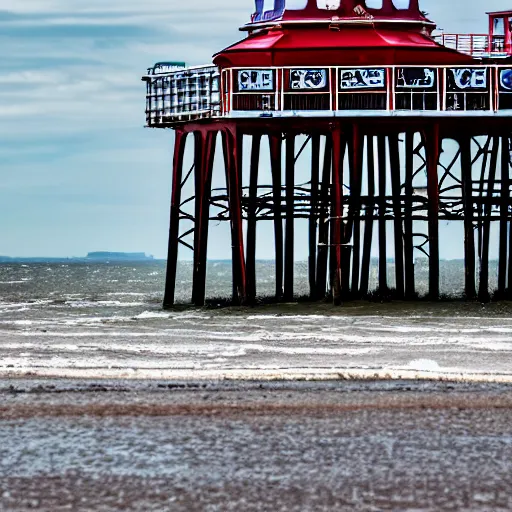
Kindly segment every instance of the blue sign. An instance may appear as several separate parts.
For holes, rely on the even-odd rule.
[[[285,8],[285,0],[256,0],[256,11],[252,22],[273,21],[282,18]]]
[[[500,90],[506,92],[512,92],[512,69],[504,69],[500,70]]]
[[[327,88],[327,70],[323,69],[292,69],[290,72],[290,89],[295,90],[323,90]]]
[[[447,90],[451,92],[469,92],[474,91],[482,92],[488,90],[488,71],[484,68],[454,68],[449,70],[447,75],[448,81]]]

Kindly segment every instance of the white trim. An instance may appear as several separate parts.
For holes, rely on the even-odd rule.
[[[426,117],[430,118],[435,117],[464,117],[474,118],[487,117],[512,118],[512,110],[494,111],[421,111],[397,110],[393,111],[379,110],[355,110],[333,111],[318,111],[278,111],[269,113],[250,111],[236,111],[224,116],[225,118],[240,119],[250,119],[259,118],[263,119],[280,118],[298,118],[302,117],[307,118],[343,118],[362,117],[366,118],[379,117]]]
[[[251,31],[264,28],[275,27],[286,25],[322,25],[374,25],[382,23],[419,25],[436,27],[435,23],[424,20],[396,19],[392,18],[388,19],[369,19],[356,17],[358,18],[334,19],[312,19],[290,20],[283,20],[249,23],[239,28],[240,31]]]

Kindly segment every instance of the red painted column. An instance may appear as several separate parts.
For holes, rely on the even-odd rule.
[[[317,233],[318,211],[319,179],[320,181],[320,134],[312,133],[311,151],[312,155],[311,168],[311,210],[309,220],[309,252],[308,269],[310,293],[310,297],[313,301],[316,297],[316,281],[317,259],[316,255],[317,247]]]
[[[212,176],[217,134],[214,130],[207,132],[198,132],[196,143],[196,162],[195,166],[196,180],[196,218],[194,244],[193,290],[193,302],[196,306],[201,307],[205,304],[207,252],[209,225],[209,219]]]
[[[354,124],[352,132],[350,159],[351,166],[350,185],[350,208],[349,221],[346,229],[344,242],[349,244],[352,237],[353,248],[352,251],[353,256],[352,273],[351,293],[355,297],[359,296],[360,274],[361,265],[360,261],[361,243],[361,198],[364,144],[364,137],[361,133],[361,129],[358,124]]]
[[[427,164],[427,184],[429,203],[428,209],[429,249],[429,297],[433,300],[437,300],[440,294],[439,275],[440,262],[439,261],[439,187],[438,170],[441,142],[439,132],[439,126],[436,122],[424,132]]]
[[[181,201],[183,165],[187,134],[183,130],[177,129],[175,132],[175,140],[173,170],[171,206],[167,262],[165,290],[163,308],[168,308],[174,306],[175,294],[175,288],[177,267],[179,240],[180,207]]]
[[[493,206],[491,202],[493,199],[496,177],[496,170],[498,161],[500,138],[495,135],[492,139],[491,159],[489,167],[489,171],[487,183],[487,188],[486,199],[486,203],[484,207],[482,247],[480,265],[480,280],[478,296],[480,302],[490,302],[489,285],[489,257],[491,233],[491,223]]]
[[[229,184],[229,204],[232,242],[233,268],[233,274],[234,302],[243,305],[247,304],[247,279],[243,235],[243,226],[241,196],[242,196],[241,181],[240,154],[239,139],[236,128],[228,127],[223,133],[225,140],[224,148],[225,152],[226,170],[227,181]]]
[[[286,225],[285,248],[284,285],[284,297],[285,301],[292,302],[294,295],[294,249],[295,231],[294,227],[295,219],[295,134],[289,132],[286,137]]]
[[[282,148],[282,139],[281,133],[273,133],[269,135],[271,166],[274,208],[274,226],[275,248],[275,262],[276,284],[276,299],[279,300],[283,297],[283,264],[284,260],[283,239],[282,206],[282,162],[281,158]]]
[[[471,137],[468,135],[462,135],[459,142],[461,153],[461,167],[462,193],[464,209],[464,235],[465,257],[465,295],[467,300],[474,300],[476,297],[475,274],[476,265],[475,250],[475,242],[473,218],[474,217],[473,196],[473,187],[472,170],[473,164],[471,150]]]
[[[499,261],[498,286],[498,292],[501,299],[505,298],[507,283],[507,262],[509,241],[508,238],[508,216],[510,189],[510,178],[509,174],[510,168],[510,159],[509,140],[508,136],[502,136],[501,141],[501,169],[500,222]]]
[[[329,253],[329,235],[330,196],[332,157],[332,134],[328,133],[325,138],[325,146],[321,182],[319,201],[320,205],[319,222],[318,247],[316,282],[316,288],[315,299],[324,299],[326,295],[327,285],[327,273]]]
[[[413,204],[414,186],[413,188],[414,172],[414,132],[410,130],[405,133],[405,187],[404,191],[405,195],[404,220],[404,259],[405,291],[405,299],[410,300],[415,299],[415,288],[414,241]]]
[[[379,213],[378,229],[379,249],[379,293],[383,298],[389,295],[388,290],[387,267],[387,223],[386,218],[387,202],[386,198],[387,186],[387,164],[386,141],[386,136],[379,134],[377,139],[378,163]]]
[[[342,231],[344,228],[342,220],[343,210],[343,192],[342,188],[343,182],[343,164],[342,137],[341,129],[338,127],[332,132],[333,140],[333,166],[332,189],[332,216],[331,221],[332,231],[332,237],[331,246],[332,256],[331,261],[333,262],[331,279],[333,299],[334,305],[340,305],[342,297]]]
[[[368,190],[367,194],[368,200],[365,213],[365,226],[363,246],[363,254],[361,266],[360,292],[360,296],[364,298],[368,294],[371,263],[371,256],[373,240],[374,217],[376,208],[375,201],[375,169],[374,146],[374,135],[368,135],[366,139],[367,141],[367,176]]]
[[[390,163],[392,194],[393,199],[394,231],[395,264],[396,288],[396,298],[402,301],[405,297],[405,282],[404,259],[404,236],[402,212],[401,168],[400,164],[399,134],[397,133],[388,134],[388,140]]]
[[[252,138],[251,160],[248,215],[247,228],[247,246],[246,255],[247,277],[247,287],[248,299],[250,303],[254,303],[256,299],[256,261],[257,211],[258,181],[258,177],[261,142],[261,133],[255,133]]]

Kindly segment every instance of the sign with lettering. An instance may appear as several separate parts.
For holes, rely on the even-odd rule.
[[[271,70],[242,70],[238,72],[238,92],[257,91],[274,91],[274,72]]]
[[[427,68],[397,68],[396,89],[435,89],[437,82],[436,76],[437,74],[435,69]]]
[[[153,70],[153,74],[165,74],[184,69],[186,68],[186,64],[183,62],[163,62],[155,64]]]
[[[499,73],[499,87],[500,91],[505,92],[512,92],[512,69],[501,69]]]
[[[295,90],[325,90],[328,84],[327,79],[327,69],[321,69],[309,70],[307,69],[292,69],[290,72],[290,89]]]
[[[447,70],[447,80],[448,78],[447,90],[453,92],[485,92],[488,88],[488,71],[484,68],[453,68]]]
[[[340,90],[344,91],[348,90],[367,89],[385,89],[386,85],[386,74],[385,69],[374,69],[363,68],[359,69],[346,69],[340,70]]]

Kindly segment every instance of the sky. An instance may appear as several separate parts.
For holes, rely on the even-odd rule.
[[[154,62],[176,60],[192,65],[210,63],[213,54],[242,37],[237,28],[247,22],[253,7],[253,0],[154,0],[147,2],[136,0],[0,0],[0,219],[0,255],[21,256],[81,256],[90,251],[145,251],[158,257],[165,257],[168,231],[173,135],[171,130],[151,130],[144,128],[145,87],[140,78]],[[487,32],[485,11],[512,8],[512,0],[463,0],[422,0],[421,5],[442,28],[450,32]],[[225,229],[211,245],[210,257],[221,258],[231,256]],[[258,257],[272,257],[264,243],[258,248]]]

